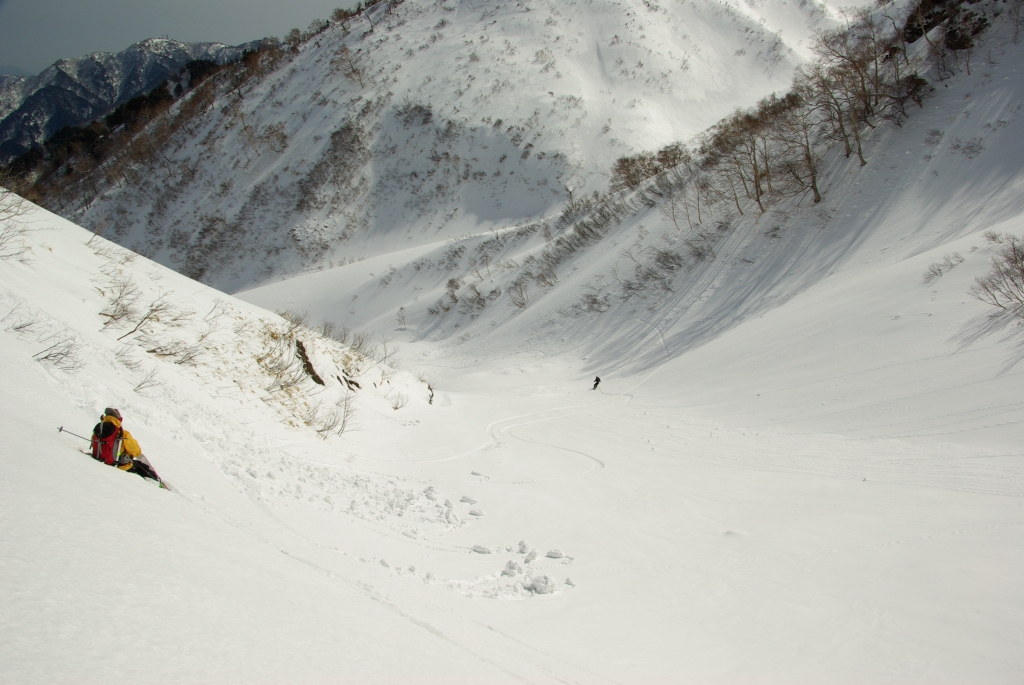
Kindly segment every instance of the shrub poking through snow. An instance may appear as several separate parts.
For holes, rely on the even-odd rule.
[[[1003,235],[989,234],[986,238],[1000,246],[992,262],[992,267],[989,273],[977,279],[969,291],[972,296],[998,309],[997,315],[1007,315],[1024,320],[1024,239],[1008,234]]]
[[[0,318],[6,332],[10,332],[23,339],[32,338],[44,347],[32,356],[34,360],[50,364],[63,371],[73,373],[81,369],[83,365],[80,355],[83,345],[78,335],[65,326],[58,324],[40,311],[26,306],[22,300],[8,296],[0,290],[0,303],[10,307],[5,315]]]
[[[963,257],[959,252],[954,252],[945,255],[942,261],[931,264],[922,277],[922,283],[927,284],[942,276],[945,273],[964,261]]]
[[[57,368],[67,372],[73,372],[79,370],[82,365],[79,355],[82,345],[77,335],[68,329],[61,329],[39,340],[48,346],[32,357],[38,361],[51,363]]]
[[[26,219],[26,214],[31,206],[19,196],[6,190],[3,186],[5,180],[0,170],[0,259],[11,259],[22,258],[28,250],[22,239],[32,228]]]

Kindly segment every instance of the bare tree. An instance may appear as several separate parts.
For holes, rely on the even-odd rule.
[[[774,131],[785,150],[785,167],[800,188],[812,190],[814,204],[821,201],[821,195],[818,188],[818,171],[820,160],[816,144],[820,113],[810,84],[805,80],[797,79],[792,92],[786,96],[787,107],[775,122]]]
[[[711,144],[715,154],[724,162],[724,166],[742,187],[747,198],[755,202],[762,214],[765,210],[767,159],[763,156],[760,144],[765,122],[757,111],[743,111],[737,110],[733,115],[713,126]]]
[[[374,1],[368,1],[365,8],[362,13],[370,25],[369,31],[366,33],[372,33],[375,27],[375,19],[372,15],[372,11],[379,1],[379,0]]]
[[[359,62],[358,52],[354,53],[346,46],[342,46],[335,54],[331,61],[331,66],[334,70],[339,72],[346,78],[353,82],[358,83],[360,88],[365,87],[364,78],[364,71]]]
[[[991,240],[1002,245],[993,261],[990,273],[978,278],[968,292],[977,299],[1017,318],[1024,319],[1024,239],[1008,234],[1003,236],[992,235]]]
[[[684,215],[691,230],[694,228],[691,213],[691,207],[696,215],[697,224],[701,223],[702,182],[706,187],[707,181],[699,164],[685,147],[678,144],[661,149],[658,155],[663,164],[667,166],[671,163],[670,170],[658,176],[658,190],[664,194],[665,200],[662,206],[662,212],[673,224],[678,231],[682,229],[679,224],[680,214]]]
[[[647,179],[657,174],[660,168],[655,153],[643,152],[636,155],[619,158],[613,167],[611,185],[612,191],[626,190],[634,188]]]
[[[398,367],[397,361],[391,361],[391,357],[400,350],[397,346],[393,347],[389,347],[390,338],[382,337],[380,348],[374,355],[375,361],[380,365],[381,377],[381,384],[393,377],[395,371]]]
[[[128,369],[134,371],[138,370],[140,364],[133,354],[133,347],[126,344],[119,347],[115,352],[115,358]]]
[[[692,227],[684,194],[687,186],[679,188],[673,188],[668,191],[661,209],[663,215],[671,221],[675,227],[677,231],[681,230],[678,220],[681,212],[685,215],[691,229]]]
[[[847,102],[835,76],[835,70],[820,60],[816,60],[803,73],[806,77],[813,90],[819,107],[825,115],[825,119],[831,130],[832,137],[843,142],[845,154],[848,158],[853,151],[847,124]]]

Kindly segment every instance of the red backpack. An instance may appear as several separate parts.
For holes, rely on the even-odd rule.
[[[121,428],[109,422],[101,422],[95,427],[91,441],[93,458],[102,461],[108,465],[113,465],[116,461],[121,450],[122,439],[121,434]]]

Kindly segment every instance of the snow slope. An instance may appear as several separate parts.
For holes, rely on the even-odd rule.
[[[602,553],[630,541],[624,559],[676,558],[680,550],[653,551],[657,542],[636,542],[637,531],[684,532],[678,500],[709,499],[726,503],[713,519],[730,538],[755,524],[765,544],[739,565],[729,598],[750,580],[775,544],[822,561],[798,572],[779,556],[778,578],[796,594],[783,601],[808,612],[793,632],[778,626],[780,585],[745,593],[728,609],[714,602],[708,613],[731,616],[758,605],[772,625],[755,622],[741,638],[700,621],[697,653],[706,656],[718,643],[765,644],[788,655],[780,660],[795,669],[813,631],[850,647],[848,663],[830,662],[829,676],[919,638],[952,653],[986,655],[972,667],[909,657],[890,662],[897,679],[933,679],[945,668],[951,681],[1000,680],[997,666],[1018,651],[1022,625],[994,606],[1021,601],[1013,578],[1021,571],[1022,426],[1020,326],[989,318],[987,308],[966,294],[975,277],[987,271],[994,247],[985,232],[1024,233],[1021,48],[996,34],[982,66],[945,84],[901,129],[885,127],[871,137],[867,166],[832,157],[825,200],[819,208],[784,206],[757,220],[742,219],[716,239],[717,260],[689,267],[672,282],[673,292],[619,302],[603,313],[583,313],[577,306],[583,293],[616,293],[612,274],[631,270],[622,249],[673,243],[677,231],[659,210],[640,211],[591,251],[562,268],[559,283],[520,311],[501,300],[472,315],[455,310],[440,322],[424,310],[443,292],[443,278],[414,267],[423,253],[437,261],[441,248],[412,256],[401,254],[292,279],[243,293],[243,298],[268,306],[297,308],[403,338],[409,360],[436,365],[437,386],[473,390],[476,403],[498,390],[493,416],[515,416],[514,406],[563,398],[559,411],[530,411],[491,428],[492,445],[505,448],[521,442],[527,454],[549,467],[556,446],[575,458],[577,474],[592,473],[588,455],[615,469],[600,489],[560,508],[572,531],[591,530]],[[595,501],[652,513],[642,523],[589,525]],[[824,597],[848,596],[869,597],[859,618],[829,614]],[[602,401],[576,399],[596,373],[604,377]],[[969,618],[996,586],[993,610],[1008,619]],[[890,557],[847,555],[843,550],[907,546]],[[960,535],[975,537],[954,565],[946,544]],[[964,260],[928,283],[923,276],[948,256]],[[481,292],[509,280],[492,267],[478,285]],[[665,635],[691,637],[670,616],[663,616]],[[790,547],[772,534],[806,536],[808,547]],[[680,568],[668,562],[660,587],[670,587]],[[543,240],[502,256],[521,260]],[[408,333],[395,320],[401,305],[408,309]],[[500,458],[501,467],[513,469],[525,456]],[[564,495],[549,491],[543,502],[553,509]],[[673,604],[652,592],[650,607]],[[636,627],[641,642],[656,633]],[[771,668],[753,657],[757,674]],[[813,586],[817,599],[796,596]],[[790,650],[764,636],[777,633]],[[888,601],[882,588],[899,589]]]
[[[6,448],[0,452],[0,675],[11,682],[505,682],[1014,683],[1022,671],[1024,632],[1024,407],[1020,395],[1021,325],[994,318],[966,290],[988,267],[994,248],[986,231],[1024,234],[1022,49],[996,33],[969,76],[952,78],[899,129],[880,127],[867,141],[868,166],[830,158],[822,207],[780,205],[764,216],[735,220],[713,237],[717,258],[679,270],[669,291],[649,292],[598,312],[575,306],[586,292],[603,298],[642,247],[679,239],[658,208],[638,209],[600,244],[562,266],[557,284],[520,309],[501,301],[439,317],[425,313],[487,235],[470,237],[454,271],[433,266],[454,243],[423,244],[396,253],[382,237],[379,257],[242,293],[246,302],[209,289],[40,211],[27,263],[0,260],[2,411]],[[58,425],[86,434],[104,406],[115,404],[174,493],[93,462]],[[309,311],[312,326],[326,318],[387,337],[398,371],[287,324],[260,307]],[[112,293],[129,275],[149,303],[161,292],[191,319],[154,322],[144,336],[128,335],[129,324],[102,326]],[[273,356],[290,334],[302,338],[327,386],[306,378],[286,389],[271,389]],[[357,380],[355,426],[321,441],[314,428],[343,392],[341,372]],[[74,373],[35,358],[56,341],[80,342]],[[172,340],[199,345],[195,364],[145,351]],[[538,250],[544,237],[531,233],[505,250]],[[506,278],[497,262],[481,267],[481,284]],[[160,385],[139,386],[153,368]]]
[[[450,526],[431,511],[434,503],[423,495],[353,469],[323,468],[306,456],[308,447],[323,449],[311,430],[286,429],[288,404],[263,404],[259,372],[244,368],[265,314],[96,239],[87,247],[88,232],[39,211],[33,216],[32,255],[29,263],[3,262],[3,426],[11,435],[2,453],[3,618],[0,622],[0,669],[6,682],[251,682],[256,675],[265,680],[406,678],[438,680],[455,668],[471,680],[501,678],[501,674],[392,604],[371,584],[389,576],[379,564],[338,546],[341,536],[324,548],[293,529],[244,483],[279,473],[289,501],[304,505],[301,490],[307,479],[365,499],[370,513],[346,513],[356,537],[379,537],[373,526],[390,510],[428,527]],[[133,336],[118,342],[130,327],[100,329],[108,285],[115,276],[129,276],[149,298],[162,291],[176,304],[216,314],[175,327],[155,323],[148,343]],[[97,463],[78,451],[86,443],[57,430],[59,425],[86,436],[104,406],[117,405],[129,419],[127,424],[174,493]],[[194,366],[141,351],[157,340],[212,329]],[[74,341],[77,351],[56,367],[32,357],[61,339]],[[372,390],[361,392],[360,408],[373,412]],[[328,367],[323,356],[313,358],[322,371]]]
[[[100,256],[85,246],[88,233],[40,212],[29,264],[1,262],[4,306],[2,403],[7,447],[2,451],[0,671],[9,682],[333,682],[339,680],[442,682],[1013,682],[1020,671],[1022,532],[1020,453],[1007,454],[1004,435],[1019,443],[1020,411],[999,372],[1015,342],[995,339],[964,352],[910,315],[927,306],[937,327],[955,328],[982,305],[950,296],[984,265],[975,253],[940,280],[940,298],[915,284],[920,265],[911,260],[848,299],[849,321],[863,323],[839,367],[822,350],[841,348],[849,332],[822,322],[816,296],[801,297],[677,360],[635,376],[607,373],[598,391],[590,391],[587,362],[576,355],[513,349],[491,360],[407,345],[406,365],[429,374],[436,396],[430,405],[409,379],[410,403],[394,411],[373,394],[373,365],[361,377],[359,428],[323,442],[260,390],[259,371],[242,363],[261,348],[251,337],[227,333],[274,317],[146,262],[100,244]],[[127,269],[148,293],[159,287],[201,314],[220,300],[233,322],[196,367],[180,365],[115,341],[126,329],[101,330],[102,289],[114,264]],[[174,493],[91,461],[58,425],[86,434],[102,407],[114,403]],[[894,436],[893,422],[925,418],[956,428],[970,419],[968,379],[984,386],[1003,419],[975,422],[971,445],[955,436]],[[81,367],[72,374],[33,359],[61,326],[79,339]],[[895,343],[881,383],[863,368],[880,365],[870,349]],[[800,345],[825,357],[789,363],[778,345]],[[137,392],[131,390],[151,365],[163,384]],[[891,405],[883,418],[864,414],[898,396],[918,414]],[[774,351],[769,360],[743,360],[754,348]],[[118,360],[149,356],[135,372]],[[841,420],[860,418],[856,437]],[[876,316],[894,306],[903,319]]]

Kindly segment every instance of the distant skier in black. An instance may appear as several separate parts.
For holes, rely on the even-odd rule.
[[[596,390],[601,381],[600,377],[595,377],[594,384],[592,390]]]

